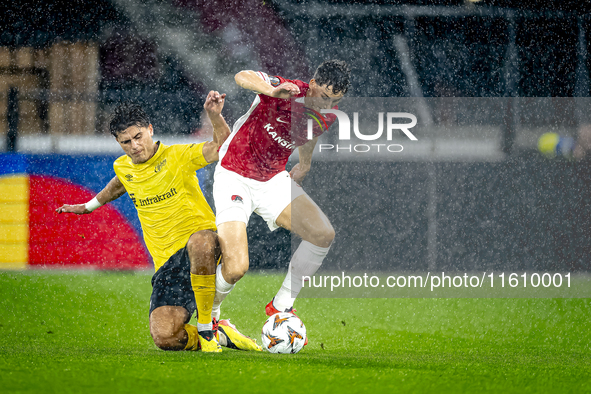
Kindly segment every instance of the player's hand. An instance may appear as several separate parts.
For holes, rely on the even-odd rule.
[[[290,174],[291,178],[300,186],[302,182],[306,176],[310,169],[310,167],[306,167],[298,163],[291,169]]]
[[[221,94],[216,91],[210,91],[208,95],[204,104],[204,108],[207,112],[210,117],[220,115],[224,105],[225,101],[226,94]]]
[[[292,83],[286,82],[274,88],[270,96],[277,98],[288,99],[297,95],[300,94],[300,90],[298,86]]]
[[[80,204],[72,205],[64,204],[64,205],[56,209],[56,213],[60,214],[61,213],[73,213],[79,215],[91,213],[91,211],[87,210],[85,204]]]

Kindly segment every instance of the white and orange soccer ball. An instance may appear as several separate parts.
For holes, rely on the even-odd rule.
[[[263,349],[269,352],[282,354],[297,353],[303,348],[306,341],[306,329],[302,321],[296,316],[290,313],[282,312],[273,315],[269,317],[263,326],[262,331],[262,339]]]

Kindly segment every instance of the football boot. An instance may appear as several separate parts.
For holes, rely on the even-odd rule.
[[[218,328],[217,330],[220,344],[231,349],[242,350],[262,351],[262,348],[251,338],[239,332],[234,324],[230,323],[230,321],[226,319],[219,321]]]

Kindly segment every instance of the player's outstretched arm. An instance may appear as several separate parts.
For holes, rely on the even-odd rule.
[[[286,82],[276,87],[274,87],[261,78],[255,71],[249,70],[243,70],[235,75],[235,80],[238,85],[245,89],[251,90],[259,94],[263,94],[271,97],[288,99],[299,94],[300,90],[298,86],[292,83]]]
[[[117,176],[114,176],[109,182],[95,197],[94,199],[84,204],[78,204],[72,205],[66,204],[56,209],[56,213],[74,213],[79,215],[91,213],[95,209],[122,196],[127,192]]]
[[[294,180],[297,184],[301,184],[304,178],[305,178],[311,167],[312,156],[318,137],[314,138],[298,148],[299,158],[299,162],[294,166],[290,172],[290,175]]]
[[[225,120],[221,114],[225,101],[226,94],[221,94],[216,91],[210,91],[204,104],[204,109],[205,109],[214,129],[213,136],[213,141],[206,142],[203,148],[203,155],[209,164],[210,163],[219,160],[218,150],[230,134],[230,129]]]

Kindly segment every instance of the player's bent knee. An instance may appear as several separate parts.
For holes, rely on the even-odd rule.
[[[244,276],[248,270],[248,266],[247,268],[241,269],[236,269],[229,272],[228,273],[229,279],[234,283],[238,282]]]
[[[184,346],[184,345],[180,344],[179,341],[173,338],[157,337],[153,337],[154,342],[156,346],[162,350],[168,350],[172,351],[183,350]]]
[[[161,306],[152,311],[150,315],[150,333],[156,346],[163,350],[183,350],[186,342],[187,334],[184,328],[184,322],[188,320],[188,313],[184,308],[169,306]]]
[[[335,232],[332,226],[330,225],[323,228],[318,229],[318,230],[314,236],[314,240],[313,244],[320,247],[329,247],[332,243],[335,237]]]
[[[184,345],[181,341],[181,333],[176,333],[171,330],[156,329],[152,328],[151,333],[154,343],[157,347],[163,350],[180,350],[184,349]]]
[[[193,252],[202,254],[207,253],[213,253],[218,243],[218,237],[216,233],[210,230],[203,230],[196,233],[192,234],[187,243],[188,250]]]
[[[245,275],[248,270],[248,266],[244,267],[235,267],[231,269],[230,269],[225,273],[224,274],[224,278],[230,283],[235,283],[239,280]]]
[[[324,239],[326,243],[330,246],[334,240],[335,236],[335,230],[330,226],[324,235]]]

